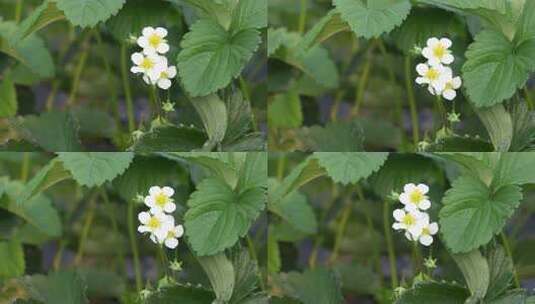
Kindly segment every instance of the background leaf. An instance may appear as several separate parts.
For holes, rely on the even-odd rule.
[[[350,183],[356,183],[361,179],[367,177],[380,168],[387,159],[388,153],[382,153],[378,152],[372,153],[362,153],[356,152],[352,153],[348,152],[335,153],[329,152],[315,152],[313,156],[314,158],[318,159],[320,165],[326,170],[328,175],[336,182],[346,185]]]
[[[427,282],[423,282],[418,284],[414,287],[404,292],[401,296],[395,303],[398,304],[419,304],[425,302],[425,303],[442,304],[464,304],[469,295],[468,290],[457,285],[452,285],[447,283]]]
[[[0,85],[0,118],[5,118],[15,116],[17,112],[18,106],[16,90],[15,86],[9,74],[5,74],[5,76]]]
[[[21,244],[17,240],[13,239],[8,241],[0,241],[0,282],[3,280],[23,275],[25,270],[25,264],[23,248]]]
[[[55,0],[58,8],[63,11],[67,19],[75,26],[88,27],[93,27],[98,23],[106,20],[113,15],[115,15],[123,6],[126,0],[108,0],[104,1],[100,0]]]

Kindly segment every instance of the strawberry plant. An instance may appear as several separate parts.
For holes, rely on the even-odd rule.
[[[155,154],[135,154],[131,152],[62,152],[55,155],[40,153],[0,153],[0,206],[0,303],[80,304],[84,303],[269,303],[261,271],[265,266],[265,209],[267,186],[267,155],[262,152],[211,153],[195,152],[162,152]]]
[[[0,2],[0,140],[4,151],[68,151],[127,150],[143,152],[162,151],[254,151],[265,150],[265,141],[261,126],[265,123],[263,107],[265,70],[263,29],[267,26],[267,1],[162,0],[152,1],[130,0],[62,0],[20,1]]]
[[[269,143],[274,151],[353,151],[374,150],[475,152],[486,151],[527,151],[533,148],[533,106],[532,74],[535,70],[533,47],[535,42],[535,2],[529,1],[391,0],[335,0],[331,1],[303,0],[288,4],[284,1],[270,1],[269,7],[268,56],[270,90],[268,98]]]
[[[535,155],[528,153],[429,153],[422,154],[317,152],[312,154],[270,154],[268,208],[270,219],[268,226],[268,275],[274,303],[392,303],[403,304],[430,303],[532,303],[535,299],[529,286],[534,274],[528,270],[533,263],[532,255],[533,235],[529,222],[533,220],[533,193]]]

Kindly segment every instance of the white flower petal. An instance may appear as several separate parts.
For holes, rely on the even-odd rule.
[[[144,48],[148,46],[149,44],[148,40],[146,36],[142,36],[137,39],[137,44],[142,48]]]
[[[163,193],[167,196],[170,197],[172,197],[174,194],[174,189],[170,187],[166,186],[162,188]]]
[[[425,184],[419,183],[421,184],[419,184],[415,187],[420,190],[423,194],[427,194],[429,190],[429,187]]]
[[[169,202],[165,204],[164,209],[165,212],[170,213],[174,212],[176,209],[176,205],[173,203]]]
[[[450,48],[452,44],[452,41],[450,39],[446,38],[442,38],[441,37],[440,42],[445,48]]]
[[[427,46],[431,47],[432,48],[437,45],[440,41],[435,37],[432,37],[427,40]]]
[[[167,71],[167,75],[169,79],[173,79],[177,74],[177,70],[176,66],[171,66],[169,67],[168,67]]]
[[[429,224],[428,228],[429,232],[431,235],[435,235],[438,231],[439,229],[438,224],[434,222],[434,223]]]
[[[155,30],[155,33],[159,36],[163,38],[167,36],[168,32],[165,28],[161,27],[157,27]]]
[[[179,225],[175,227],[175,234],[177,238],[178,238],[182,237],[184,233],[184,229],[182,225]]]
[[[142,31],[143,36],[149,36],[153,34],[155,30],[154,29],[153,27],[145,27]]]
[[[429,47],[425,47],[422,51],[422,55],[426,58],[428,59],[432,57],[433,55],[432,49]]]
[[[166,90],[170,88],[172,84],[170,80],[168,79],[162,78],[157,81],[157,82],[158,87],[161,89]]]
[[[149,212],[155,215],[159,214],[163,212],[163,210],[160,206],[156,205],[155,205],[150,208]]]
[[[451,82],[452,84],[453,89],[459,89],[461,87],[462,83],[461,77],[457,76],[458,77],[454,77]]]
[[[131,72],[135,74],[142,73],[145,71],[141,68],[137,66],[133,66],[130,70]]]
[[[139,226],[138,227],[138,232],[143,233],[150,232],[150,229],[146,226],[141,225]]]
[[[153,186],[149,188],[149,193],[151,196],[156,195],[160,193],[161,189],[159,186]]]
[[[428,72],[429,68],[430,67],[426,64],[421,63],[416,66],[416,70],[418,73],[418,74],[423,76],[424,75]]]
[[[406,205],[406,204],[410,203],[409,196],[408,198],[408,193],[404,192],[399,195],[399,200],[402,204]]]
[[[175,249],[178,245],[179,242],[178,241],[176,238],[167,238],[165,241],[165,246],[171,249]]]
[[[393,216],[397,221],[401,221],[405,215],[406,214],[404,210],[402,209],[397,209],[393,211]]]
[[[156,51],[159,53],[163,54],[167,53],[170,49],[170,46],[166,43],[161,43],[157,46]]]
[[[433,242],[433,237],[429,235],[422,235],[421,237],[420,235],[419,241],[422,245],[426,246],[430,246]]]
[[[416,83],[420,85],[429,83],[429,82],[426,78],[422,77],[417,77],[415,81]]]
[[[426,210],[430,208],[431,207],[431,203],[430,201],[426,199],[426,200],[421,201],[419,205],[419,208],[422,210]]]
[[[447,100],[451,100],[450,101],[456,98],[456,91],[451,89],[447,89],[442,92],[442,96]]]
[[[146,223],[150,220],[151,216],[148,212],[140,212],[138,215],[138,219],[141,223],[145,224]]]
[[[404,225],[400,223],[393,223],[392,227],[394,230],[398,230],[405,229],[405,225]]]
[[[151,207],[155,205],[154,197],[152,196],[146,196],[144,200],[145,205],[148,205],[146,206]]]
[[[136,52],[131,55],[131,60],[137,65],[141,64],[144,59],[144,57],[142,53]]]
[[[406,193],[413,191],[416,187],[417,186],[413,183],[408,183],[410,184],[405,184],[403,188],[404,192],[408,192]]]
[[[447,54],[442,57],[442,62],[445,64],[450,64],[454,62],[454,56],[451,54]]]

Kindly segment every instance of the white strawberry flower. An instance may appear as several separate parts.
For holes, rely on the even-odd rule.
[[[392,228],[395,230],[406,230],[406,235],[409,239],[409,235],[413,239],[417,239],[422,232],[424,221],[423,221],[426,216],[426,214],[416,210],[407,211],[403,209],[397,209],[393,211],[393,217],[397,222],[393,223]]]
[[[429,190],[428,186],[424,184],[420,184],[416,185],[411,183],[405,185],[403,189],[405,191],[399,195],[399,199],[402,204],[405,205],[405,209],[409,211],[414,210],[426,210],[431,207],[431,203],[427,194]]]
[[[147,55],[150,54],[157,53],[164,54],[168,52],[170,48],[165,38],[168,33],[166,29],[162,27],[152,28],[154,27],[145,27],[142,31],[142,36],[137,39],[137,44],[143,48],[143,53]]]
[[[141,53],[137,52],[132,54],[131,59],[135,65],[131,68],[131,72],[135,74],[142,73],[147,82],[156,83],[160,77],[161,73],[167,69],[167,60],[165,57],[154,54],[144,55]]]
[[[175,66],[168,66],[160,73],[159,77],[155,82],[157,86],[161,89],[166,90],[170,88],[172,83],[171,84],[171,79],[175,78],[177,74],[177,70]],[[143,77],[144,81],[148,84],[153,84],[150,79],[146,76]]]
[[[433,235],[437,234],[439,230],[439,226],[436,222],[432,222],[430,223],[428,216],[427,218],[423,220],[422,229],[422,231],[418,239],[418,240],[422,245],[426,246],[430,246],[433,242]]]
[[[170,249],[175,249],[178,245],[179,243],[178,238],[182,237],[184,233],[184,229],[182,225],[180,225],[174,226],[174,222],[173,224],[167,232],[167,234],[164,239],[163,239],[163,244]],[[154,235],[151,235],[151,239],[154,243],[158,243],[161,244],[162,240],[158,240]]]
[[[449,49],[452,45],[452,41],[447,38],[443,38],[439,39],[435,37],[433,37],[427,40],[427,46],[422,50],[422,54],[428,61],[429,65],[433,66],[437,66],[442,64],[449,65],[454,61],[454,57]]]
[[[168,186],[162,187],[156,186],[152,186],[149,190],[149,195],[145,197],[144,202],[150,209],[150,213],[155,214],[165,212],[170,213],[176,211],[176,206],[172,197],[174,194],[174,189]]]
[[[141,212],[138,214],[138,218],[141,224],[138,228],[138,232],[143,233],[149,232],[151,235],[151,239],[153,237],[160,242],[163,242],[166,238],[170,229],[174,228],[174,221],[173,217],[165,214],[161,213],[152,214],[148,212]]]
[[[416,70],[420,76],[416,78],[416,83],[420,85],[424,84],[428,84],[434,91],[438,92],[442,92],[446,88],[446,84],[448,80],[452,78],[452,72],[451,68],[440,65],[433,66],[423,63],[416,65]]]
[[[462,79],[458,76],[452,78],[446,82],[445,88],[442,92],[442,96],[447,100],[451,100],[455,99],[457,95],[456,90],[460,88],[462,84]]]

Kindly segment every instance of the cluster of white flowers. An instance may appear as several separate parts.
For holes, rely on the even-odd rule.
[[[184,233],[184,229],[182,225],[175,225],[175,220],[173,216],[168,214],[176,210],[176,206],[172,197],[174,194],[174,189],[166,186],[161,188],[158,186],[152,186],[149,190],[149,195],[144,198],[144,204],[150,208],[148,212],[140,212],[138,218],[141,224],[138,228],[139,233],[150,233],[150,238],[153,242],[164,245],[172,250],[178,246],[178,238],[182,237]]]
[[[427,194],[429,190],[428,186],[424,184],[417,184],[409,183],[404,186],[404,192],[399,195],[399,201],[404,205],[404,209],[397,209],[393,211],[393,216],[396,221],[392,227],[396,230],[404,230],[406,238],[412,241],[418,241],[425,246],[430,246],[433,241],[433,236],[437,233],[439,228],[437,223],[433,222],[430,222],[429,214],[424,211],[427,210],[431,207],[431,203]]]
[[[142,36],[137,39],[137,44],[143,48],[142,52],[136,52],[132,54],[131,59],[134,64],[131,69],[132,73],[137,74],[141,73],[145,82],[150,85],[156,85],[160,88],[166,90],[171,87],[171,80],[177,75],[177,70],[175,66],[169,66],[167,58],[162,54],[166,54],[170,48],[165,38],[168,33],[166,29],[161,27],[154,28],[152,27],[145,27],[142,32]]]
[[[454,57],[449,49],[452,44],[451,40],[447,38],[443,38],[439,39],[434,37],[427,40],[427,46],[423,49],[421,53],[428,61],[425,63],[421,63],[416,66],[416,70],[420,76],[416,78],[416,83],[422,85],[428,85],[428,91],[433,95],[441,95],[448,100],[454,100],[457,94],[456,90],[460,88],[462,84],[461,77],[453,77],[452,69],[448,65],[454,62]]]

